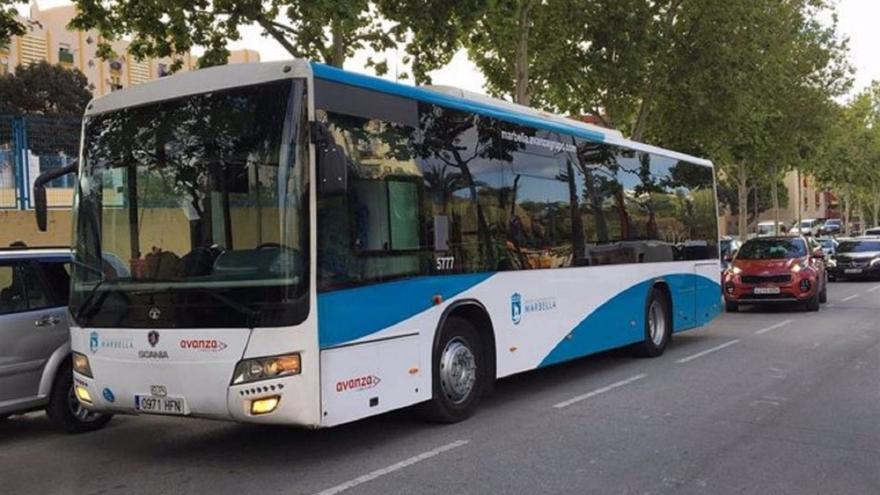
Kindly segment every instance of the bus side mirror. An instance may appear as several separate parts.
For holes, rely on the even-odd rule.
[[[323,195],[341,194],[347,192],[347,162],[345,154],[341,148],[336,144],[335,139],[325,124],[321,122],[311,122],[310,128],[312,141],[315,145],[318,180],[318,190]]]
[[[33,187],[34,210],[38,229],[44,233],[47,229],[47,212],[48,208],[46,192],[46,185],[53,180],[58,178],[78,171],[78,161],[74,159],[71,163],[64,167],[48,171],[42,174],[35,179]]]

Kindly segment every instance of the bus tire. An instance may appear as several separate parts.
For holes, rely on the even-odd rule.
[[[669,301],[664,291],[657,287],[653,287],[649,296],[645,308],[644,339],[635,345],[635,353],[641,357],[656,357],[662,355],[671,337],[672,329],[672,321]]]
[[[819,302],[822,303],[827,303],[828,298],[827,293],[827,287],[828,283],[827,274],[822,285],[822,288],[819,294]]]
[[[473,415],[485,389],[486,361],[481,338],[477,330],[471,322],[466,319],[451,315],[445,322],[432,356],[432,399],[421,406],[421,413],[428,420],[441,423],[453,423],[461,421]]]
[[[60,369],[52,386],[49,403],[46,409],[47,414],[54,424],[68,433],[74,434],[94,431],[103,427],[112,419],[112,415],[92,412],[85,409],[79,404],[73,391],[73,381],[71,365],[68,361]]]

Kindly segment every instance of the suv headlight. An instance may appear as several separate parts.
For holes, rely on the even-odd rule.
[[[270,357],[247,359],[240,361],[236,366],[232,381],[233,385],[286,376],[296,375],[301,373],[301,358],[299,353],[290,354]]]
[[[880,264],[880,258],[874,258],[870,263],[871,266],[875,266],[879,264]]]

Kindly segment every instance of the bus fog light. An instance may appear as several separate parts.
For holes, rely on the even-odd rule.
[[[271,413],[277,408],[280,402],[280,396],[275,396],[255,400],[251,402],[250,411],[252,415],[259,415]]]
[[[73,370],[78,373],[89,378],[93,378],[92,372],[90,368],[90,364],[87,356],[77,352],[73,352]]]
[[[90,394],[88,390],[85,386],[79,385],[75,385],[75,393],[78,400],[83,403],[91,405],[92,401]]]
[[[232,381],[233,385],[278,377],[296,375],[301,373],[301,358],[299,353],[293,354],[243,360],[237,364]]]

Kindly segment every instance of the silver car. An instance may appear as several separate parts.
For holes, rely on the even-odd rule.
[[[77,433],[95,430],[107,424],[111,416],[91,412],[81,406],[74,394],[67,311],[71,255],[69,249],[34,249],[23,247],[0,249],[0,421],[6,420],[10,415],[45,409],[52,421],[67,432]]]

